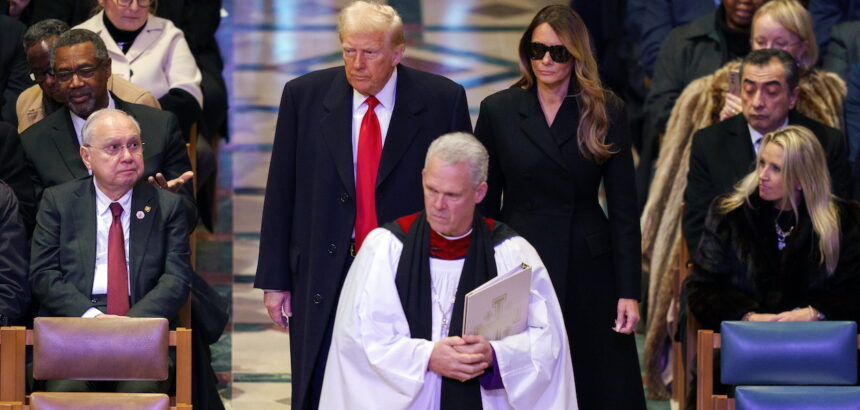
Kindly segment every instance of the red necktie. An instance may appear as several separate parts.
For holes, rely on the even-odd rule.
[[[375,106],[380,103],[374,96],[370,96],[365,101],[368,107],[360,126],[357,157],[356,186],[356,211],[355,234],[356,250],[360,247],[365,237],[378,226],[375,205],[375,184],[382,150],[381,131],[378,119],[374,111]]]
[[[108,271],[107,314],[116,315],[125,315],[129,309],[128,284],[128,275],[125,252],[123,226],[122,228],[121,216],[123,209],[119,203],[114,202],[110,204],[110,208],[113,218],[109,231],[108,238]]]

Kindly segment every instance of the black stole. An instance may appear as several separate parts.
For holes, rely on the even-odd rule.
[[[429,260],[430,228],[423,211],[417,216],[406,234],[396,221],[383,225],[403,242],[403,249],[398,265],[395,282],[408,323],[412,337],[432,340],[432,309],[431,280]],[[476,213],[473,220],[471,237],[461,276],[459,281],[450,322],[449,336],[461,336],[465,294],[498,275],[494,257],[494,246],[506,239],[517,234],[503,223],[495,222],[492,233],[483,218]],[[465,382],[443,377],[441,391],[441,410],[468,409],[481,409],[482,405],[479,382],[477,377]]]

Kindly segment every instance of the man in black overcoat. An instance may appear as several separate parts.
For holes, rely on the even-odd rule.
[[[343,50],[344,66],[312,72],[286,83],[282,94],[263,211],[259,260],[254,287],[265,289],[264,302],[272,320],[285,329],[289,323],[292,372],[292,407],[296,409],[317,408],[335,310],[341,286],[367,226],[356,223],[357,208],[368,209],[378,225],[422,209],[421,171],[427,149],[434,138],[452,131],[472,131],[464,88],[443,77],[412,69],[400,64],[405,48],[402,21],[392,7],[358,1],[342,11],[338,27]],[[357,200],[357,168],[361,168],[362,149],[359,138],[365,117],[377,117],[382,145],[376,167],[367,167],[377,174],[367,195]],[[380,102],[371,112],[367,113],[370,95]]]

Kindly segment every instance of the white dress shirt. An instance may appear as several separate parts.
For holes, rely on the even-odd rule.
[[[383,147],[385,142],[387,133],[394,109],[396,90],[397,70],[395,68],[385,86],[375,96],[380,103],[374,109],[379,122],[381,134],[381,140]],[[353,95],[352,138],[352,149],[354,169],[354,177],[356,174],[357,154],[361,124],[368,107],[365,101],[369,96],[363,95],[354,89]]]
[[[374,110],[380,125],[381,141],[383,148],[394,109],[396,89],[397,71],[396,66],[388,80],[381,91],[375,95],[379,102]],[[353,169],[354,179],[357,174],[357,154],[361,124],[368,107],[365,101],[369,96],[364,95],[353,89],[353,94],[352,139],[352,147]],[[353,229],[352,238],[356,237]]]
[[[69,110],[73,126],[79,146],[83,146],[82,139],[82,129],[86,121],[87,120],[75,114],[73,111]],[[116,109],[115,103],[109,92],[108,95],[108,102],[107,109]]]
[[[761,149],[760,143],[764,135],[756,130],[748,123],[748,129],[750,133],[751,139],[752,145],[753,143],[754,152],[757,156]],[[777,130],[781,130],[787,127],[788,123],[787,117],[785,121]]]
[[[108,286],[108,237],[113,218],[110,208],[111,202],[117,202],[123,207],[123,212],[120,218],[122,224],[127,271],[131,270],[128,264],[130,229],[130,220],[132,189],[116,201],[113,201],[104,194],[94,180],[96,196],[96,221],[97,225],[96,240],[96,254],[94,278],[92,291],[92,295],[102,295],[107,294]],[[95,308],[89,308],[82,317],[94,317],[103,312]],[[130,293],[131,282],[129,279],[129,295]]]

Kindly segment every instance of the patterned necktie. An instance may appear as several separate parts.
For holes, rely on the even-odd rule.
[[[356,251],[360,247],[365,237],[378,226],[376,214],[375,199],[375,184],[382,150],[381,131],[380,125],[374,109],[380,102],[373,96],[369,96],[365,101],[368,107],[360,126],[357,157],[356,184],[356,212],[355,233]]]
[[[123,227],[122,228],[121,216],[123,209],[119,203],[114,202],[110,204],[110,208],[113,218],[109,231],[108,238],[108,272],[107,313],[113,315],[124,315],[129,311],[128,282],[128,274],[125,251]]]

